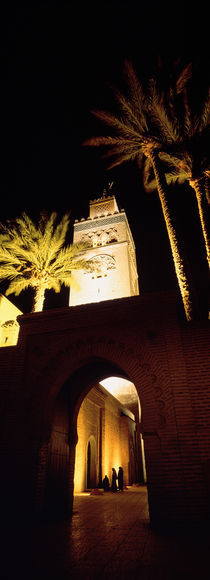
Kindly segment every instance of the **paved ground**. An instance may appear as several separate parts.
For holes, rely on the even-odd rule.
[[[19,527],[16,534],[16,557],[12,554],[13,567],[12,580],[20,579],[35,580],[62,580],[81,579],[88,580],[109,578],[124,580],[130,579],[149,580],[210,580],[210,538],[203,534],[174,535],[152,532],[149,523],[146,488],[135,487],[118,494],[107,493],[101,496],[84,494],[75,496],[73,520],[58,523],[44,524],[31,528]],[[10,578],[8,565],[7,574],[0,578]]]

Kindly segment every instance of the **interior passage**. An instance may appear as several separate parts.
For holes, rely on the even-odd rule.
[[[123,580],[134,578],[144,580],[171,580],[188,578],[201,580],[205,578],[205,570],[209,570],[210,562],[209,537],[190,534],[163,534],[151,529],[149,522],[147,491],[145,486],[132,486],[123,492],[115,494],[111,492],[95,495],[83,493],[75,495],[73,519],[43,524],[30,529],[22,528],[18,530],[17,539],[18,548],[17,552],[18,560],[15,564],[15,573],[17,578],[21,572],[21,578],[33,580],[48,578],[55,580],[113,578]]]

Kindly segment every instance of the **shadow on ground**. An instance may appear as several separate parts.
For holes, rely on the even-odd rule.
[[[102,495],[92,495],[84,494],[75,496],[74,509],[72,520],[59,521],[32,526],[17,526],[15,537],[16,546],[15,553],[7,562],[6,570],[4,578],[10,578],[10,569],[12,578],[32,580],[67,580],[83,578],[87,580],[114,578],[118,580],[134,579],[145,580],[205,580],[209,577],[210,563],[210,538],[205,532],[193,531],[189,534],[180,533],[176,530],[172,533],[151,529],[149,519],[146,487],[130,488],[122,493],[113,494],[109,492]]]

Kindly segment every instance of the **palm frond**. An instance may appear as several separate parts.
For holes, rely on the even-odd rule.
[[[164,168],[164,172],[166,181],[168,185],[174,185],[175,183],[182,184],[185,182],[188,177],[186,171],[185,171],[179,167],[173,167],[171,163],[168,163]],[[157,183],[155,178],[153,169],[151,161],[148,159],[144,162],[143,175],[143,184],[146,192],[151,192],[157,190]]]
[[[169,147],[169,152],[165,151],[160,151],[159,154],[160,159],[165,163],[171,165],[175,167],[179,167],[181,160],[183,160],[183,151],[181,148],[180,154],[178,150],[176,154],[172,151],[175,151]]]
[[[109,157],[113,155],[117,155],[121,156],[121,154],[128,153],[130,152],[131,156],[133,154],[138,154],[141,149],[141,144],[136,141],[130,142],[122,142],[122,144],[119,144],[114,147],[110,147],[108,151],[107,151],[103,154],[103,158],[105,158]]]
[[[40,215],[39,223],[38,226],[42,236],[44,235],[49,236],[51,237],[53,233],[54,229],[54,227],[57,217],[57,212],[53,211],[50,215],[50,217],[46,211],[42,211]]]
[[[88,247],[88,242],[77,242],[79,243],[71,244],[68,246],[66,248],[67,257],[70,259],[72,259],[76,257],[79,257],[82,253],[86,251],[89,246]]]
[[[203,107],[201,113],[199,117],[199,120],[198,131],[200,135],[204,129],[209,125],[210,121],[210,89],[209,87],[207,96],[204,102]]]
[[[167,143],[173,143],[180,138],[176,124],[170,120],[169,116],[168,116],[166,108],[162,102],[156,90],[155,91],[153,87],[153,93],[151,96],[151,107],[150,111],[151,119],[159,129],[162,140]]]
[[[146,119],[145,115],[142,114],[142,111],[137,111],[132,105],[132,101],[127,100],[123,94],[115,88],[115,95],[116,99],[120,106],[121,112],[123,114],[123,118],[130,124],[143,134],[146,132],[147,133],[148,128],[147,126]]]
[[[148,129],[147,124],[146,116],[145,114],[147,107],[145,96],[142,85],[139,80],[136,72],[133,65],[130,60],[126,59],[124,63],[124,76],[126,79],[129,88],[131,105],[133,110],[138,117],[141,122],[142,129],[147,132]]]
[[[187,83],[192,76],[192,63],[189,63],[181,72],[176,82],[176,93],[179,94],[181,93],[186,86]]]
[[[20,275],[20,271],[11,264],[1,264],[0,267],[0,280],[10,280],[14,279]]]
[[[139,139],[139,132],[135,129],[134,128],[131,123],[128,123],[125,119],[125,121],[110,113],[105,111],[101,111],[93,110],[92,113],[95,116],[104,123],[106,124],[117,131],[120,135],[126,138],[134,137],[138,137]]]
[[[46,212],[43,212],[40,217],[39,222],[39,236],[40,242],[42,246],[42,254],[46,257],[48,249],[51,248],[51,244],[53,235],[55,222],[57,218],[57,213],[53,211],[48,219]]]
[[[70,287],[71,287],[77,291],[79,291],[81,289],[79,284],[74,275],[72,273],[70,277],[62,280],[63,285],[69,288]]]
[[[27,280],[21,277],[17,278],[19,279],[16,279],[10,283],[7,289],[5,295],[14,294],[17,296],[24,290],[26,290],[30,285],[30,280]]]
[[[111,162],[108,166],[107,169],[110,170],[113,168],[118,166],[126,162],[134,161],[141,156],[141,153],[139,151],[132,154],[129,150],[129,152],[120,155],[116,157],[116,159]],[[139,154],[139,157],[138,156]]]
[[[140,136],[139,137],[139,138],[134,137],[130,138],[127,139],[121,136],[115,137],[107,136],[103,136],[101,137],[93,137],[83,142],[83,145],[92,146],[113,147],[115,146],[120,149],[127,146],[134,146],[138,144],[139,148],[141,146],[142,142]]]
[[[36,226],[28,215],[24,212],[23,212],[21,217],[16,219],[15,225],[16,233],[19,239],[21,239],[24,245],[30,243],[31,239],[35,240],[34,241],[38,239],[38,231]]]
[[[6,263],[10,264],[10,263],[18,266],[19,265],[22,263],[21,259],[13,252],[12,245],[10,249],[10,247],[8,243],[6,248],[2,246],[0,249],[0,263]]]
[[[62,282],[60,278],[59,279],[57,278],[50,278],[50,280],[47,287],[48,289],[52,289],[57,293],[59,293],[61,289]]]
[[[57,214],[56,212],[52,212],[48,218],[47,212],[42,212],[39,222],[39,247],[40,247],[39,251],[42,263],[49,263],[51,259],[55,258],[57,252],[60,245],[53,243],[53,239],[55,231],[56,226]]]
[[[65,242],[68,229],[70,220],[69,217],[69,212],[62,217],[62,218],[59,224],[58,224],[52,237],[52,244],[58,244],[58,249],[63,246]]]
[[[185,183],[187,178],[186,172],[183,171],[181,174],[181,172],[177,174],[172,172],[166,172],[165,175],[166,180],[169,185],[177,183],[180,184],[180,185]]]
[[[87,139],[83,141],[83,145],[86,146],[99,146],[120,145],[125,142],[125,139],[119,136],[118,137],[106,136],[95,136],[97,137],[92,137]],[[130,140],[127,141],[130,142]]]

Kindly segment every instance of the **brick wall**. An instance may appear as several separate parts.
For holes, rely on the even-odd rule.
[[[89,390],[102,379],[115,374],[129,379],[134,383],[139,394],[142,412],[141,427],[144,440],[150,515],[152,522],[165,521],[196,521],[206,517],[209,510],[209,411],[210,401],[209,378],[209,329],[207,324],[186,324],[177,318],[176,302],[173,295],[160,293],[71,308],[67,308],[20,317],[20,337],[18,346],[0,350],[1,376],[1,396],[5,417],[2,439],[4,446],[2,450],[2,462],[5,479],[9,480],[10,506],[16,504],[17,511],[30,511],[36,502],[41,507],[44,492],[46,456],[52,428],[53,411],[59,393],[65,387],[69,397],[70,420],[68,439],[70,455],[70,464],[68,477],[69,503],[72,497],[77,416],[82,401]],[[14,481],[14,465],[16,469],[15,486],[10,483]]]
[[[210,359],[209,336],[209,323],[201,325],[195,323],[190,330],[188,326],[183,327],[181,334],[189,387],[190,396],[193,413],[193,426],[194,434],[199,451],[202,472],[204,477],[206,496],[210,499],[210,398],[209,394],[210,388]]]

